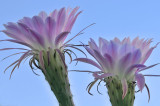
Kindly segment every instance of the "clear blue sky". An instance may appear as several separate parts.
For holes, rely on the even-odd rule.
[[[3,24],[9,22],[15,22],[25,16],[32,16],[38,14],[42,9],[48,13],[49,13],[55,9],[58,9],[65,6],[66,7],[70,6],[71,7],[80,6],[80,10],[83,10],[83,12],[78,18],[72,30],[72,33],[68,37],[68,39],[73,36],[86,26],[92,23],[96,23],[97,24],[87,29],[84,34],[78,37],[71,42],[74,44],[79,44],[79,40],[86,44],[90,37],[91,37],[97,41],[99,36],[103,37],[109,40],[115,37],[122,39],[129,36],[133,39],[134,37],[138,36],[142,38],[153,38],[153,45],[160,41],[160,0],[121,0],[117,1],[113,0],[0,0],[0,30],[4,29]],[[3,71],[9,64],[19,57],[18,55],[0,63],[0,106],[59,106],[53,94],[50,89],[48,84],[45,80],[40,70],[36,71],[42,76],[35,76],[29,67],[28,62],[22,64],[20,68],[15,70],[11,80],[9,80],[9,77],[11,69],[4,74]],[[82,73],[70,72],[69,75],[73,97],[76,106],[111,106],[106,92],[107,92],[103,82],[99,88],[103,95],[99,95],[96,90],[96,86],[95,85],[91,91],[95,96],[90,96],[85,89],[86,87],[93,79],[92,75],[87,73]],[[149,103],[147,93],[145,88],[142,93],[136,93],[135,106],[160,106],[160,101],[159,97],[160,93],[160,78],[148,77],[147,76],[146,81],[150,89],[151,95],[151,99]],[[154,51],[149,59],[146,63],[146,65],[149,65],[160,62],[160,45]],[[80,69],[97,70],[96,68],[85,64],[80,62],[75,68],[74,63],[69,65],[69,59],[67,58],[68,69]],[[157,66],[152,69],[150,69],[142,73],[153,74],[160,74],[160,66]],[[0,48],[7,47],[23,47],[12,43],[0,43]],[[0,54],[0,60],[1,58],[17,51],[6,51]],[[0,33],[0,39],[4,39],[9,38],[2,33]],[[76,52],[80,58],[83,55],[76,51]],[[89,58],[93,58],[90,55]]]

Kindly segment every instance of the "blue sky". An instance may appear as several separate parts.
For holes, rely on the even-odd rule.
[[[86,26],[92,23],[96,23],[95,25],[87,29],[83,35],[79,36],[72,41],[73,44],[79,44],[79,40],[86,44],[91,36],[97,42],[99,37],[102,37],[109,40],[113,39],[115,37],[122,39],[125,37],[131,37],[132,39],[138,36],[141,38],[153,38],[153,45],[160,41],[160,0],[118,0],[120,1],[110,0],[0,0],[0,30],[4,30],[3,24],[10,22],[15,22],[25,16],[31,17],[38,14],[39,12],[43,10],[49,13],[55,9],[59,9],[62,7],[71,7],[80,6],[80,10],[83,10],[83,12],[78,18],[70,34],[67,39],[72,37],[82,29]],[[11,69],[9,69],[4,75],[3,70],[16,59],[20,56],[16,56],[6,60],[0,62],[0,106],[58,106],[56,99],[50,89],[49,86],[40,70],[36,70],[41,76],[37,76],[33,74],[28,64],[28,61],[21,65],[21,67],[14,72],[11,80],[9,80],[9,77]],[[95,96],[90,96],[85,89],[88,84],[93,80],[92,74],[84,73],[70,72],[69,75],[73,97],[76,106],[111,106],[107,92],[103,82],[99,88],[103,95],[99,95],[96,90],[96,86],[95,85],[91,91]],[[160,94],[159,88],[160,86],[160,78],[146,77],[146,82],[150,89],[151,95],[151,99],[149,103],[147,93],[145,88],[142,93],[136,93],[135,106],[156,106],[160,104],[159,96]],[[70,64],[68,56],[66,61],[69,69],[79,69],[98,70],[94,67],[80,62],[76,67],[74,63]],[[146,63],[146,65],[149,65],[160,62],[160,47],[157,47],[152,54]],[[148,70],[142,73],[151,74],[160,74],[160,65]],[[0,48],[9,47],[23,47],[12,43],[5,42],[7,43],[0,43]],[[6,51],[0,53],[0,59],[12,53],[14,53],[17,51]],[[0,39],[7,39],[8,37],[1,33],[0,34]],[[75,50],[79,57],[84,57],[82,54]],[[90,55],[89,58],[93,58]]]

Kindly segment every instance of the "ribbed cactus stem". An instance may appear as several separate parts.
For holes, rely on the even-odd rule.
[[[73,99],[72,101],[72,96],[70,88],[70,86],[68,78],[67,66],[65,64],[62,60],[62,59],[58,52],[54,50],[55,51],[43,52],[44,66],[45,70],[43,70],[44,75],[50,86],[59,103],[59,106],[74,106]]]
[[[110,77],[106,78],[105,77],[106,86],[108,90],[108,94],[110,98],[110,103],[111,101],[112,106],[133,106],[135,97],[135,84],[131,83],[128,82],[128,92],[124,99],[122,99],[122,95],[123,93],[121,81],[117,79]]]

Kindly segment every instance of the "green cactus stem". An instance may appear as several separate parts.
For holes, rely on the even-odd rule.
[[[44,65],[44,69],[41,67],[43,74],[44,72],[45,78],[48,82],[51,88],[51,89],[56,97],[59,103],[59,106],[74,106],[73,99],[72,101],[72,96],[70,88],[69,79],[68,81],[68,76],[67,67],[59,54],[60,53],[55,50],[50,51],[52,50],[48,51],[50,52],[44,52],[43,50],[43,57]]]
[[[133,106],[135,97],[135,84],[131,83],[128,82],[128,92],[124,99],[122,99],[122,95],[123,93],[121,81],[117,79],[110,77],[106,78],[105,77],[106,86],[108,90],[108,94],[110,98],[110,103],[111,101],[112,106]]]

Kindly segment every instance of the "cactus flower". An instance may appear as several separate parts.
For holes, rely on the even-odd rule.
[[[133,106],[135,95],[135,86],[137,85],[140,91],[142,91],[144,87],[146,87],[149,94],[149,90],[147,85],[146,85],[144,75],[141,74],[141,72],[147,69],[157,65],[157,64],[152,65],[147,67],[144,64],[151,54],[154,49],[157,45],[153,47],[149,47],[152,41],[152,39],[145,40],[143,39],[139,39],[138,37],[131,41],[130,38],[126,38],[121,41],[117,38],[113,39],[115,40],[108,41],[102,38],[99,38],[99,44],[98,46],[92,38],[89,42],[88,41],[89,47],[85,46],[85,48],[88,52],[91,55],[95,58],[96,62],[94,60],[86,58],[78,58],[74,60],[79,61],[87,63],[92,65],[98,68],[101,71],[93,72],[92,72],[95,79],[96,80],[89,84],[88,92],[90,90],[97,80],[102,80],[106,82],[106,87],[108,88],[108,92],[112,106]],[[90,71],[85,71],[88,72]]]
[[[55,10],[48,15],[44,12],[43,11],[39,13],[40,14],[32,17],[33,18],[25,17],[16,23],[8,22],[8,24],[4,24],[4,25],[6,29],[1,31],[3,32],[11,38],[12,39],[0,40],[3,41],[7,41],[20,44],[29,47],[29,49],[21,48],[6,48],[0,49],[0,51],[7,50],[13,50],[15,49],[24,50],[24,52],[19,52],[24,54],[18,59],[10,65],[7,67],[5,71],[9,68],[14,65],[14,67],[11,73],[12,74],[15,68],[20,66],[21,62],[28,57],[31,57],[29,63],[30,66],[33,70],[33,66],[35,66],[40,69],[41,69],[44,75],[56,97],[59,103],[59,106],[74,106],[70,89],[70,85],[68,79],[68,74],[67,67],[65,63],[65,58],[64,53],[68,51],[70,49],[66,49],[66,47],[71,47],[77,49],[79,49],[70,44],[68,44],[74,37],[68,41],[64,42],[69,33],[70,33],[73,26],[77,18],[81,12],[81,11],[77,13],[79,7],[77,7],[73,9],[69,8],[68,9],[62,8],[59,10]],[[19,54],[20,53],[16,53],[9,56],[9,57],[13,55]]]

